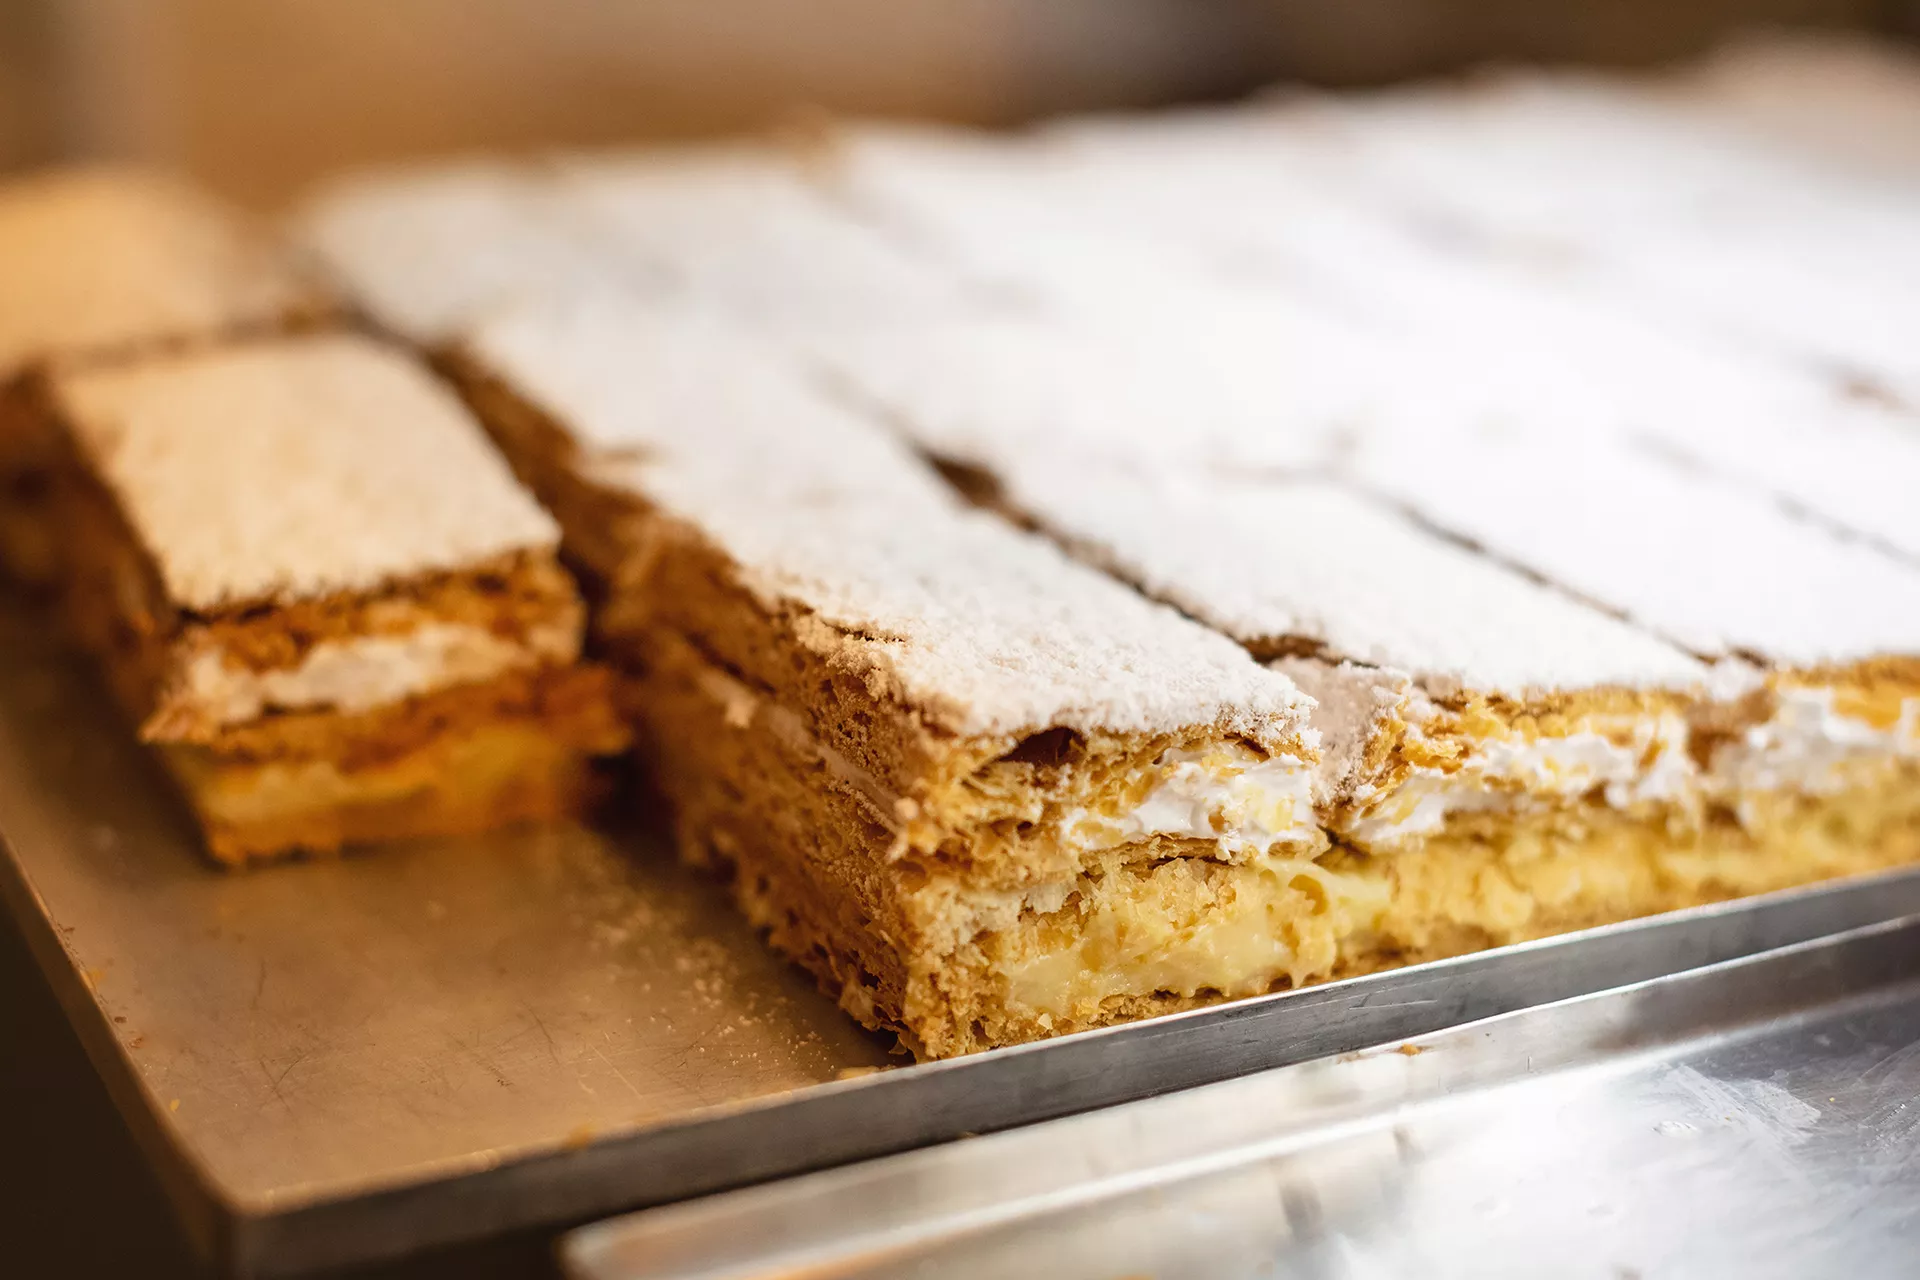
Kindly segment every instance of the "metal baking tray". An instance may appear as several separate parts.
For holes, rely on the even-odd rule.
[[[1438,1034],[1021,1130],[642,1214],[577,1232],[562,1251],[577,1280],[740,1280],[1047,1276],[1049,1280],[1418,1276],[1643,1278],[1910,1277],[1920,1270],[1920,917],[1486,1021]]]
[[[84,667],[46,642],[43,618],[0,599],[0,890],[193,1238],[226,1271],[284,1275],[527,1228],[563,1227],[618,1212],[1045,1119],[1379,1043],[1920,910],[1920,874],[1905,874],[1701,911],[939,1064],[907,1066],[759,943],[715,885],[681,868],[646,832],[528,831],[229,874],[202,858],[188,817]]]

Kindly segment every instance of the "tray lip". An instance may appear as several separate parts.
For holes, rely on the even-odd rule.
[[[1912,880],[1920,886],[1920,867],[1888,870],[1707,904],[1297,988],[1290,988],[951,1058],[889,1066],[869,1074],[705,1106],[662,1121],[602,1130],[583,1142],[538,1143],[488,1152],[491,1158],[457,1157],[415,1165],[393,1177],[357,1183],[348,1195],[328,1190],[344,1184],[316,1183],[310,1192],[283,1192],[259,1198],[257,1217],[289,1215],[334,1204],[409,1192],[460,1177],[499,1172],[551,1160],[572,1160],[585,1152],[615,1149],[626,1143],[696,1131],[718,1123],[743,1121],[824,1099],[900,1088],[923,1081],[926,1088],[953,1074],[1015,1071],[1026,1058],[1059,1056],[1068,1049],[1093,1054],[1101,1043],[1143,1038],[1150,1032],[1193,1037],[1239,1021],[1273,1015],[1293,1002],[1332,1002],[1350,993],[1400,985],[1402,980],[1442,980],[1461,969],[1471,973],[1494,962],[1575,950],[1591,940],[1630,937],[1667,927],[1750,916],[1758,906],[1780,906],[1881,882]],[[1795,947],[1816,947],[1857,932],[1900,925],[1920,918],[1919,909],[1696,966],[1676,969],[1547,1002],[1561,1004],[1751,960]],[[1447,1025],[1449,1029],[1528,1012],[1545,1004],[1526,1006]],[[255,1207],[251,1196],[223,1196],[223,1201],[246,1213]],[[1248,1073],[1242,1070],[1218,1076],[1220,1082]],[[454,1167],[471,1161],[471,1170]]]
[[[1057,1056],[1069,1046],[1091,1054],[1105,1040],[1139,1038],[1147,1029],[1181,1035],[1204,1035],[1214,1026],[1264,1014],[1313,997],[1317,1003],[1407,977],[1442,979],[1460,969],[1472,970],[1489,961],[1570,950],[1594,937],[1619,937],[1647,931],[1651,925],[1740,916],[1757,902],[1793,900],[1833,883],[1730,900],[1296,988],[1290,988],[956,1057],[890,1066],[870,1074],[709,1105],[656,1123],[605,1129],[583,1142],[540,1143],[415,1165],[388,1178],[367,1180],[341,1195],[342,1183],[318,1183],[256,1197],[219,1191],[217,1199],[242,1215],[261,1219],[436,1186],[459,1177],[497,1172],[550,1160],[569,1160],[586,1151],[616,1148],[626,1142],[698,1130],[720,1122],[742,1121],[829,1097],[900,1088],[921,1081],[929,1088],[947,1075],[1018,1070],[1015,1063],[1036,1055]],[[1690,967],[1550,1002],[1556,1004],[1590,998],[1698,971]],[[1839,935],[1826,935],[1712,963],[1702,969],[1742,963],[1787,948],[1822,944]],[[155,1098],[138,1085],[138,1076],[109,1031],[109,1041],[144,1105],[151,1109]],[[1472,1025],[1546,1006],[1529,1006],[1448,1026]],[[1920,876],[1920,871],[1895,871],[1860,878]],[[1870,929],[1906,922],[1904,915],[1859,928]],[[218,1189],[217,1179],[204,1177],[204,1185]],[[83,993],[87,987],[74,970],[75,982]]]
[[[1535,956],[1550,957],[1604,942],[1774,914],[1791,914],[1797,904],[1872,898],[1875,885],[1910,882],[1920,892],[1920,868],[1899,868],[1710,904],[1302,988],[1273,992],[1055,1038],[706,1106],[656,1123],[604,1130],[582,1143],[546,1143],[456,1156],[365,1181],[316,1183],[255,1197],[225,1188],[168,1120],[89,987],[0,818],[0,894],[195,1246],[232,1272],[290,1274],[523,1229],[563,1229],[581,1222],[932,1146],[972,1133],[1020,1127],[1141,1098],[1156,1092],[1200,1086],[1301,1060],[1287,1055],[1267,1024],[1293,1006],[1335,1004],[1357,997],[1356,1009],[1369,1007],[1369,991],[1438,981]],[[665,1195],[650,1187],[593,1196],[586,1187],[633,1182],[633,1172],[661,1162],[654,1147],[697,1149],[724,1126],[750,1126],[780,1113],[818,1120],[917,1088],[931,1095],[983,1074],[1024,1093],[991,1122],[956,1126],[928,1110],[921,1123],[857,1141],[824,1141],[822,1150],[741,1169],[727,1177],[694,1177]],[[565,1193],[536,1196],[539,1206],[510,1217],[492,1216],[485,1231],[462,1230],[450,1187],[491,1196],[493,1187],[537,1182],[555,1170]],[[1210,1036],[1232,1051],[1206,1070],[1183,1068],[1167,1083],[1113,1085],[1110,1069],[1091,1070],[1093,1060],[1169,1063],[1182,1045]],[[375,1220],[445,1216],[445,1226],[426,1235],[416,1230],[391,1246],[340,1248],[327,1224],[349,1213]],[[1110,1082],[1086,1087],[1096,1074]]]
[[[1878,955],[1897,941],[1920,942],[1920,910],[1730,958],[1465,1021],[1410,1040],[1394,1038],[1334,1057],[1343,1062],[1445,1046],[1433,1043],[1492,1033],[1501,1026],[1537,1022],[1559,1013],[1601,1008],[1651,993],[1705,987],[1743,972],[1782,970],[1810,957],[1844,957],[1867,951]],[[617,1242],[628,1230],[646,1220],[671,1226],[674,1217],[744,1215],[802,1182],[863,1181],[942,1158],[928,1147],[672,1204],[643,1208],[569,1231],[557,1244],[556,1254],[570,1280],[610,1280],[609,1273],[582,1255]],[[1250,1140],[1219,1156],[1178,1156],[1165,1160],[1164,1167],[1179,1170],[1258,1159],[1261,1149],[1298,1140],[1295,1133]],[[1884,971],[1859,990],[1830,993],[1823,1002],[1840,1005],[1920,988],[1920,970],[1896,974]],[[1028,1144],[1092,1120],[1095,1114],[1081,1112],[986,1136],[994,1142]],[[1250,1076],[1238,1076],[1119,1105],[1130,1109],[1224,1093],[1246,1084]],[[1431,1094],[1396,1100],[1382,1112],[1437,1104],[1443,1095]],[[792,1266],[825,1260],[806,1248],[768,1259]],[[1095,1188],[1108,1182],[1124,1186],[1140,1176],[1139,1171],[1123,1171],[1088,1180]],[[1811,966],[1802,966],[1788,977],[1815,984],[1827,978]],[[1273,1075],[1327,1061],[1314,1059],[1250,1074]],[[1788,1022],[1806,1013],[1806,999],[1799,999],[1794,1010],[1777,1013]],[[974,1221],[983,1210],[969,1207],[950,1216]],[[1622,1045],[1618,1052],[1631,1056],[1644,1051],[1644,1046]],[[1516,1074],[1532,1075],[1531,1059]],[[1655,1043],[1674,1041],[1671,1030]],[[1470,1088],[1484,1087],[1488,1082],[1479,1079]]]

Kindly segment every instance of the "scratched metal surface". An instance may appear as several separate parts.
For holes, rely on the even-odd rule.
[[[38,617],[0,600],[0,816],[13,857],[7,882],[20,914],[46,922],[61,954],[41,957],[57,977],[78,975],[63,994],[97,1058],[125,1061],[121,1105],[152,1120],[143,1137],[186,1160],[175,1194],[213,1249],[225,1218],[493,1165],[832,1080],[842,1069],[887,1064],[888,1052],[756,941],[714,886],[684,872],[642,837],[622,839],[580,830],[532,831],[226,875],[203,860],[187,816],[82,667],[31,638]]]
[[[1920,1267],[1920,918],[1519,1013],[1441,1033],[979,1140],[635,1215],[577,1232],[563,1252],[577,1280],[744,1280],[1043,1276],[1051,1280],[1399,1279],[1410,1276],[1513,1280],[1704,1280],[1801,1277],[1908,1278]]]

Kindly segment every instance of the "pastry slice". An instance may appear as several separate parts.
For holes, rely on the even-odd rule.
[[[1236,646],[960,499],[893,437],[823,395],[771,352],[734,334],[617,310],[508,319],[480,330],[458,362],[469,396],[553,510],[604,597],[599,640],[616,663],[687,859],[724,868],[745,911],[865,1023],[894,1029],[922,1055],[945,1056],[1270,989],[1333,971],[1333,938],[1376,909],[1377,887],[1331,870],[1310,795],[1318,754],[1299,690]]]
[[[189,346],[244,332],[282,328],[313,320],[330,307],[325,294],[284,250],[224,206],[176,179],[138,169],[92,168],[48,173],[0,184],[0,572],[31,584],[49,584],[58,574],[57,542],[48,523],[51,446],[21,398],[21,383],[31,370],[53,364],[99,363],[158,348]]]
[[[294,237],[326,265],[357,305],[382,328],[431,350],[449,342],[474,321],[517,304],[594,288],[658,288],[658,279],[633,275],[606,253],[556,199],[552,174],[543,165],[480,160],[423,168],[372,171],[337,180],[321,190],[294,217]]]
[[[1310,470],[1286,469],[1283,454],[1324,435],[1324,422],[1292,423],[1278,397],[1265,437],[1236,445],[1195,438],[1185,454],[1116,430],[1097,440],[1061,417],[1047,424],[1021,411],[1033,398],[963,396],[949,364],[949,334],[893,334],[884,350],[866,337],[824,335],[811,346],[842,387],[936,456],[956,449],[976,498],[1044,531],[1077,554],[1241,642],[1316,697],[1324,769],[1317,802],[1347,867],[1383,876],[1393,889],[1385,912],[1342,942],[1346,967],[1444,954],[1919,859],[1910,658],[1920,627],[1913,574],[1877,552],[1792,520],[1761,499],[1647,460],[1623,471],[1622,445],[1603,437],[1555,446],[1541,424],[1530,435],[1473,437],[1434,415],[1378,416]],[[1760,638],[1818,635],[1822,643],[1791,646],[1811,667],[1755,659]],[[1839,676],[1831,695],[1858,719],[1834,721],[1806,684]],[[1796,556],[1810,568],[1769,591],[1762,579]],[[1818,654],[1851,659],[1843,674],[1819,669]],[[1626,621],[1580,596],[1629,612]],[[1262,452],[1277,466],[1248,468]]]
[[[755,327],[778,329],[894,323],[903,317],[951,310],[962,302],[954,281],[928,257],[806,179],[807,154],[801,147],[770,144],[581,153],[559,161],[553,196],[602,246],[608,259],[663,280],[663,295]]]
[[[467,328],[516,305],[597,294],[623,295],[773,328],[880,322],[955,306],[957,292],[941,272],[807,183],[796,155],[778,145],[745,145],[575,153],[532,163],[478,162],[359,175],[330,184],[297,218],[297,233],[375,321],[434,351],[455,342]]]
[[[1361,443],[1348,464],[1360,482],[1401,502],[1427,522],[1724,667],[1752,668],[1756,683],[1729,719],[1696,725],[1691,747],[1711,817],[1809,873],[1920,859],[1920,567],[1700,468],[1679,464],[1656,450],[1611,440],[1445,439],[1383,432]]]
[[[1675,109],[1666,98],[1627,82],[1590,77],[1527,75],[1495,79],[1469,90],[1419,90],[1348,101],[1301,120],[1300,141],[1317,138],[1324,167],[1400,214],[1511,257],[1553,260],[1560,272],[1620,297],[1659,324],[1681,319],[1780,359],[1839,376],[1865,394],[1910,405],[1920,398],[1920,364],[1903,336],[1920,325],[1913,267],[1920,250],[1910,194],[1873,174],[1855,175],[1701,113]]]
[[[557,531],[454,396],[403,353],[360,337],[334,334],[267,339],[48,375],[35,395],[67,452],[60,525],[71,555],[66,601],[79,637],[102,661],[117,695],[184,789],[215,857],[226,863],[393,838],[483,831],[507,822],[571,816],[591,793],[591,761],[624,746],[604,672],[579,664],[584,607],[556,558]]]

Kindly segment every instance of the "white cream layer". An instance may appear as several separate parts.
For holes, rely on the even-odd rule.
[[[272,709],[291,710],[329,709],[352,715],[448,687],[491,679],[509,672],[572,659],[579,649],[573,626],[560,623],[530,630],[523,639],[505,639],[482,627],[435,622],[395,635],[374,635],[324,641],[313,646],[295,666],[258,671],[232,662],[223,648],[213,644],[199,650],[184,665],[171,699],[188,703],[220,725],[242,724]]]
[[[1085,808],[1068,809],[1059,820],[1060,839],[1068,848],[1091,853],[1161,835],[1215,841],[1229,857],[1246,857],[1280,847],[1320,848],[1326,842],[1312,804],[1313,768],[1289,755],[1263,756],[1239,744],[1223,744],[1196,751],[1174,749],[1164,753],[1151,765],[1158,775],[1142,802],[1120,814],[1101,814]],[[814,737],[796,713],[767,701],[728,675],[703,667],[697,681],[722,710],[727,725],[744,730],[760,719],[791,746],[817,758],[867,800],[889,829],[897,830],[908,805],[866,772]]]
[[[1313,769],[1288,754],[1263,757],[1244,747],[1221,745],[1198,750],[1168,750],[1152,764],[1159,776],[1143,800],[1132,809],[1112,816],[1078,808],[1062,816],[1063,837],[1076,847],[1099,850],[1159,836],[1214,841],[1228,858],[1237,860],[1282,846],[1318,847],[1325,840],[1313,807]]]
[[[1835,689],[1803,686],[1779,689],[1774,714],[1764,723],[1749,728],[1739,740],[1722,746],[1713,757],[1710,782],[1716,793],[1730,798],[1738,811],[1740,798],[1758,793],[1791,792],[1815,795],[1830,794],[1854,783],[1862,771],[1895,761],[1920,759],[1920,697],[1904,698],[1897,722],[1886,728],[1837,711]]]
[[[1390,851],[1435,833],[1455,814],[1482,812],[1518,813],[1598,792],[1614,808],[1628,811],[1647,803],[1687,801],[1697,790],[1697,769],[1687,751],[1688,725],[1679,713],[1668,712],[1655,717],[1636,718],[1608,733],[1589,728],[1560,736],[1475,740],[1455,770],[1419,766],[1397,786],[1376,793],[1363,786],[1352,817],[1343,824],[1342,834],[1369,849]]]
[[[1728,805],[1745,820],[1754,803],[1767,795],[1828,795],[1855,784],[1863,773],[1901,759],[1920,759],[1920,698],[1905,699],[1898,722],[1887,728],[1838,712],[1833,688],[1789,687],[1779,691],[1773,716],[1716,750],[1704,773],[1688,751],[1689,727],[1677,711],[1632,723],[1630,730],[1608,734],[1590,730],[1529,740],[1488,739],[1475,742],[1457,769],[1418,768],[1397,786],[1374,795],[1362,786],[1352,817],[1342,823],[1341,834],[1371,851],[1390,852],[1438,832],[1454,814],[1487,812],[1520,813],[1598,794],[1610,807],[1627,813],[1648,804],[1671,804],[1687,811],[1710,799]]]

